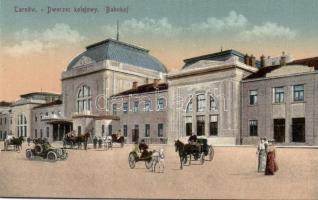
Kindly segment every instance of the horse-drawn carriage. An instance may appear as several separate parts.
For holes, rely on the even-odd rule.
[[[175,151],[179,153],[180,161],[180,166],[181,170],[183,168],[183,164],[187,163],[189,158],[189,165],[191,165],[192,156],[195,161],[200,161],[201,164],[203,164],[205,160],[205,157],[208,156],[208,161],[212,161],[214,154],[214,150],[212,146],[213,145],[208,145],[207,138],[202,137],[195,140],[197,141],[194,142],[189,142],[189,144],[185,144],[179,140],[175,141]]]
[[[78,146],[78,150],[84,143],[84,147],[85,151],[87,148],[88,138],[90,137],[90,133],[88,133],[88,132],[83,135],[81,135],[75,136],[75,135],[74,131],[71,132],[65,135],[65,137],[63,139],[63,147],[66,148],[67,146],[71,146],[69,147],[72,148],[76,145]]]
[[[119,144],[121,148],[123,148],[125,140],[123,136],[118,136],[117,134],[113,134],[109,136],[106,136],[104,139],[105,149],[112,149],[114,143],[115,143]]]
[[[25,137],[21,136],[17,138],[13,137],[15,136],[9,135],[11,136],[7,136],[7,137],[4,141],[4,151],[8,151],[10,146],[12,146],[14,151],[16,151],[20,152],[20,149],[22,149],[22,143],[24,142],[24,138]]]
[[[134,151],[133,151],[129,153],[128,162],[129,162],[129,166],[131,169],[135,168],[136,162],[144,161],[145,163],[146,168],[149,169],[151,168],[153,163],[152,162],[152,156],[153,152],[151,151],[149,151],[147,155],[140,156]]]
[[[65,149],[61,148],[56,148],[52,147],[46,139],[39,138],[33,140],[34,144],[34,148],[32,150],[31,148],[27,149],[26,150],[26,157],[30,160],[36,159],[35,158],[36,156],[41,157],[50,161],[64,160],[67,159],[68,155],[67,151]]]

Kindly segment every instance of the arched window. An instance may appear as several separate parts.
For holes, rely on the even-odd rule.
[[[210,111],[214,111],[217,110],[217,104],[216,99],[212,96],[210,96]]]
[[[186,110],[187,113],[189,113],[193,111],[193,107],[192,98],[187,105]]]
[[[88,86],[84,85],[85,86],[81,86],[79,89],[77,97],[77,112],[91,111],[91,95],[90,88]]]
[[[18,137],[22,136],[26,137],[27,135],[27,121],[25,115],[21,114],[19,116],[18,114],[18,118],[17,129]]]

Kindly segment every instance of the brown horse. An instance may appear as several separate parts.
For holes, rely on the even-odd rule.
[[[4,145],[4,150],[6,151],[8,150],[8,146],[11,145],[15,146],[14,147],[15,152],[16,151],[20,151],[21,147],[22,149],[22,144],[24,141],[24,137],[22,136],[18,137],[20,138],[16,138],[14,137],[9,140],[5,140]]]
[[[189,157],[189,166],[191,163],[191,158],[192,156],[196,158],[199,156],[200,150],[197,146],[189,144],[185,144],[179,140],[176,140],[175,143],[175,151],[178,152],[180,159],[180,169],[183,169],[183,164],[185,164],[187,163],[188,155]]]

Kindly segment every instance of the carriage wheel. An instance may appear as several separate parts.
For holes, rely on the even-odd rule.
[[[27,149],[26,152],[26,158],[30,160],[32,160],[34,157],[33,153],[31,149]]]
[[[151,169],[153,164],[153,162],[151,158],[150,160],[146,160],[145,163],[145,165],[147,169]]]
[[[212,146],[211,147],[210,145],[208,155],[209,157],[209,161],[212,161],[214,156],[214,150]]]
[[[204,165],[204,159],[205,155],[203,151],[201,154],[200,161],[201,166],[203,163]]]
[[[132,153],[130,153],[128,158],[129,166],[131,169],[135,168],[136,158],[135,160],[135,155]]]
[[[47,159],[50,161],[56,161],[57,159],[57,154],[55,152],[51,151],[49,151],[47,155]]]

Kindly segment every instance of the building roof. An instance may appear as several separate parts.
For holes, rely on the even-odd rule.
[[[183,69],[201,60],[206,60],[221,61],[225,61],[229,59],[229,58],[233,56],[237,56],[238,57],[240,62],[244,63],[244,59],[245,55],[240,52],[236,51],[237,50],[229,49],[231,50],[227,50],[214,53],[200,56],[195,57],[187,59],[184,60],[185,64],[183,67]],[[256,67],[258,67],[260,66],[260,62],[256,60]]]
[[[244,80],[257,78],[261,78],[266,77],[267,74],[283,66],[281,65],[274,65],[272,66],[268,66],[260,68],[257,72],[250,75],[245,78],[244,79]],[[291,67],[294,65],[304,65],[310,67],[314,67],[316,71],[317,69],[318,71],[318,57],[313,57],[315,58],[310,58],[295,60],[291,62],[286,64],[286,65]]]
[[[92,62],[99,62],[105,60],[113,60],[119,62],[128,64],[147,69],[154,70],[160,72],[167,73],[166,67],[158,60],[154,57],[149,54],[149,50],[126,43],[119,41],[111,39],[106,39],[106,40],[90,45],[86,47],[86,51],[82,53],[73,59],[68,66],[66,70],[70,70],[76,67],[79,61],[83,58],[88,58]]]
[[[26,98],[34,95],[49,96],[60,96],[60,94],[53,93],[49,92],[31,92],[33,93],[28,93],[20,95],[21,98]]]
[[[134,94],[138,94],[151,92],[158,91],[167,90],[168,88],[168,84],[166,83],[162,83],[157,85],[157,86],[153,83],[149,84],[145,84],[140,86],[138,86],[135,88],[130,89],[112,96],[113,97],[127,95]]]
[[[62,103],[62,101],[60,100],[55,100],[57,101],[53,101],[48,103],[42,104],[33,108],[33,109],[38,108],[48,107],[57,105],[61,105]]]
[[[0,107],[8,107],[12,105],[12,103],[11,102],[1,101],[0,103]]]

